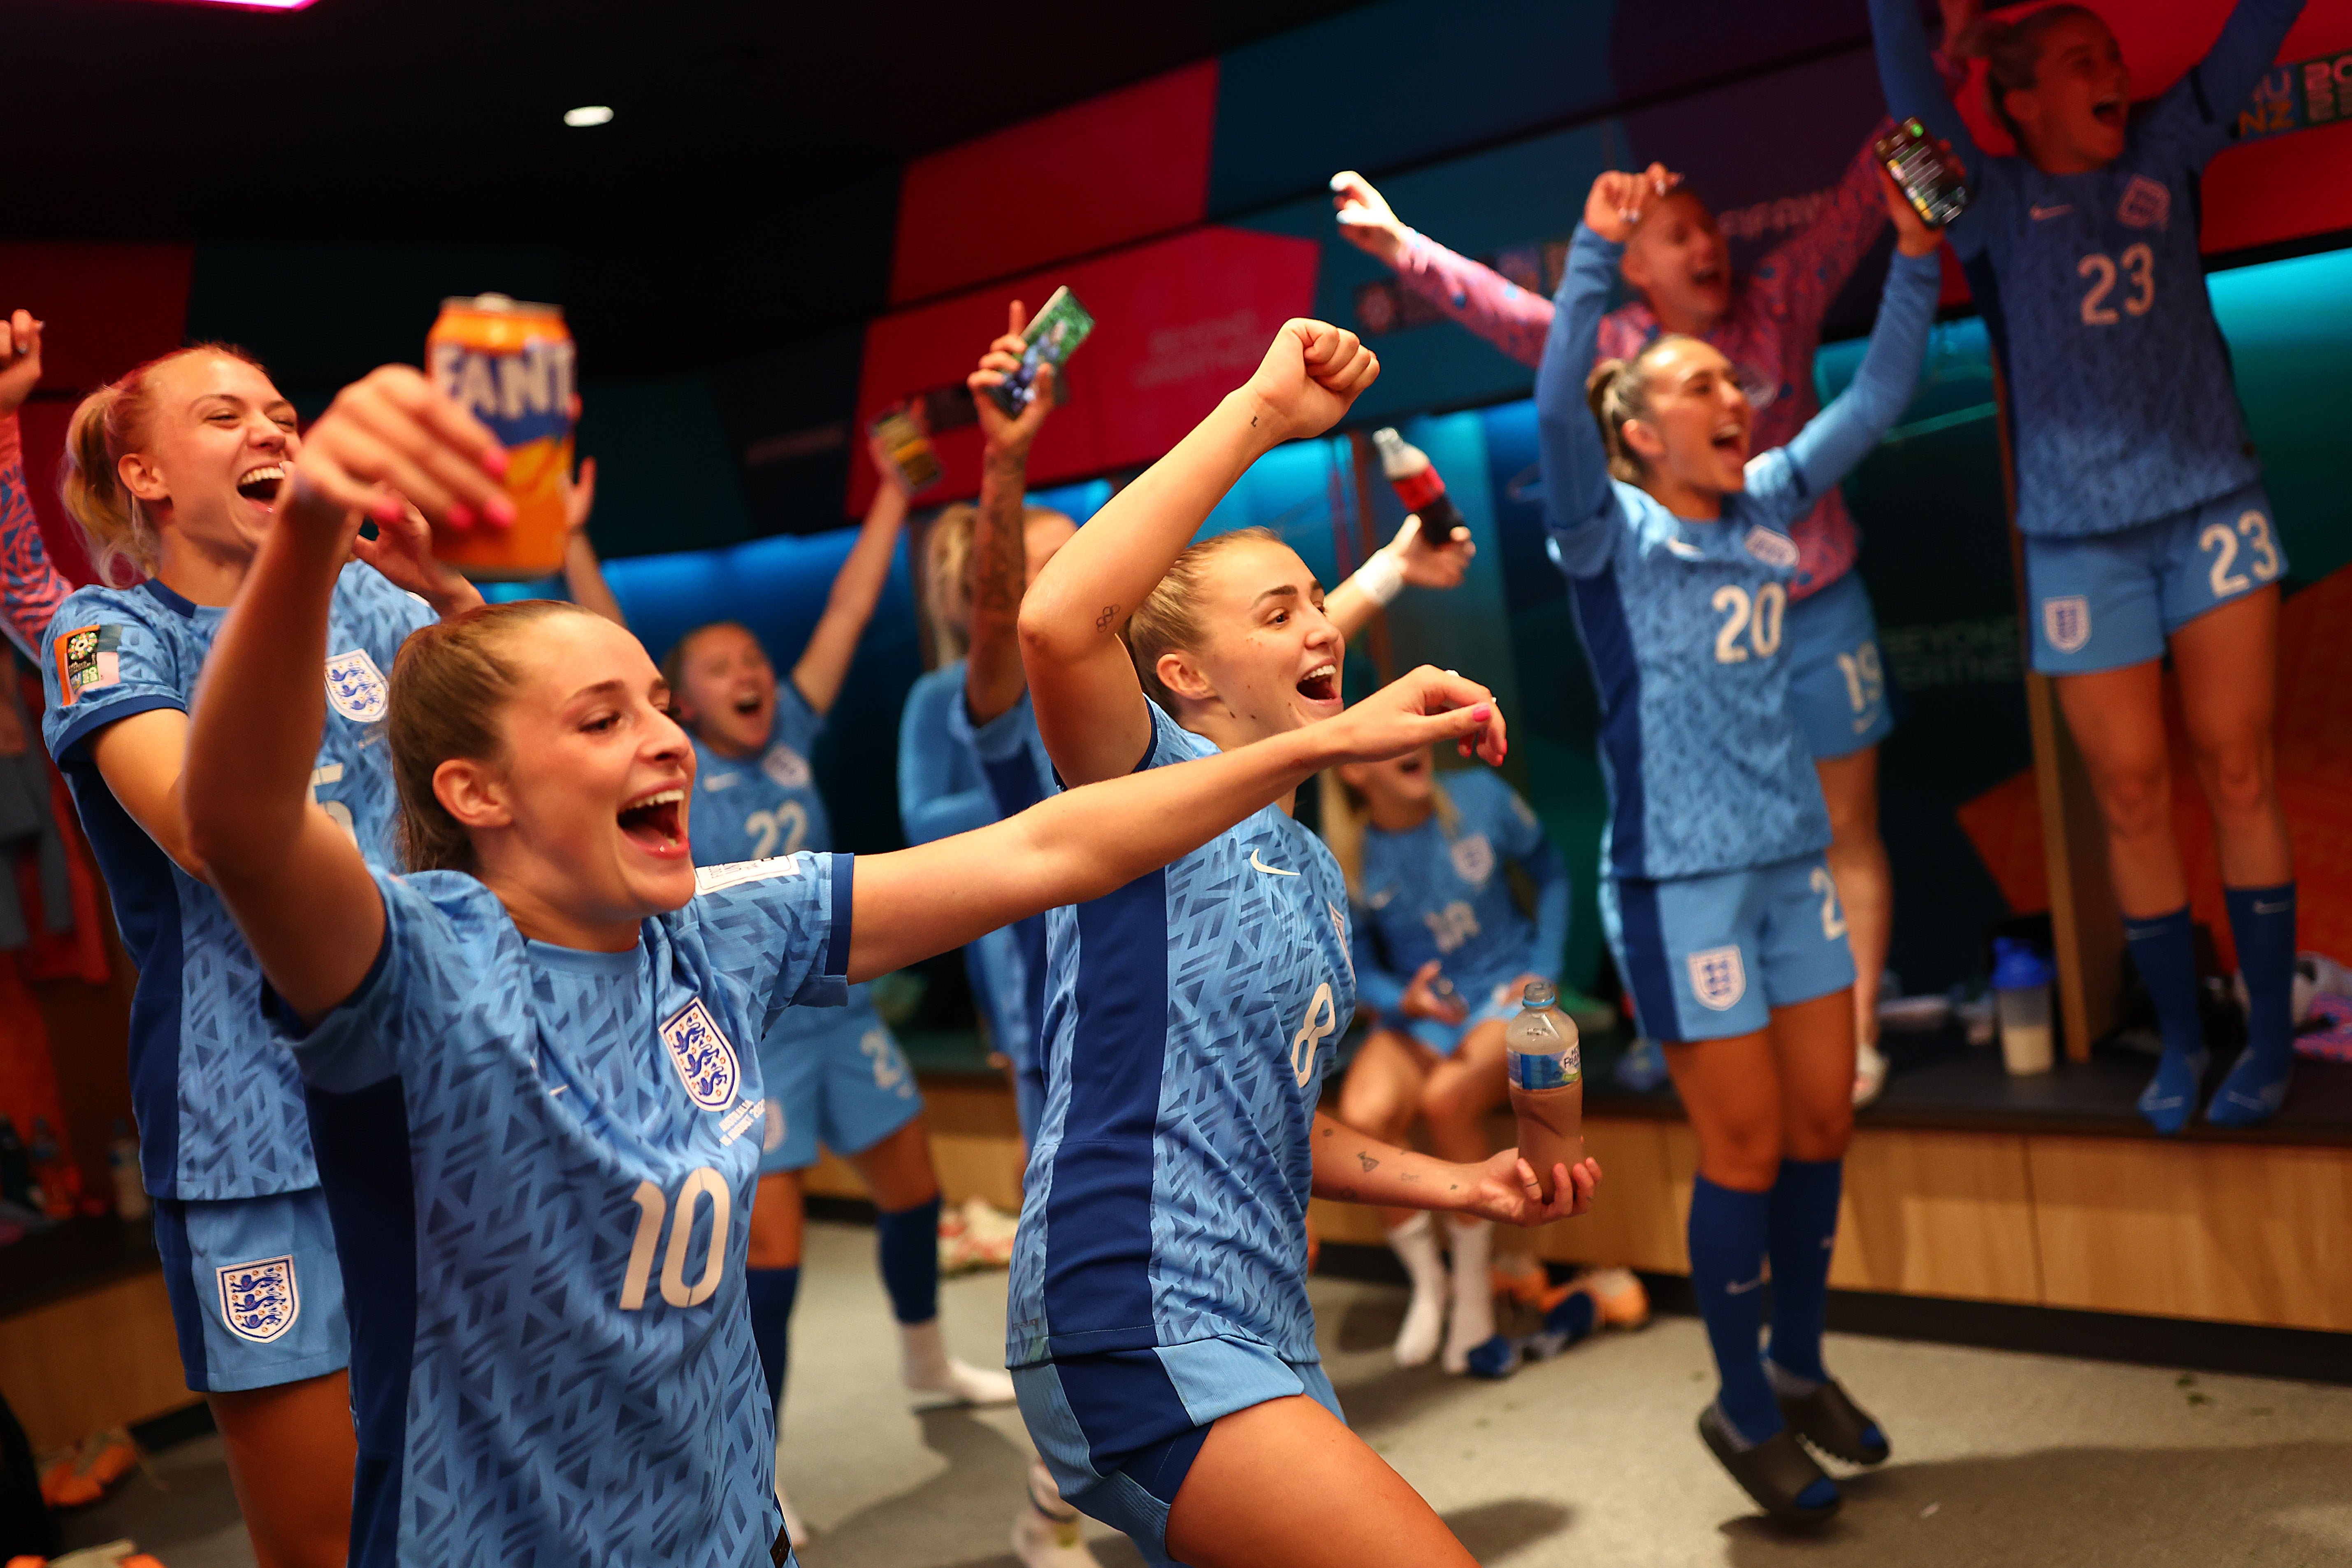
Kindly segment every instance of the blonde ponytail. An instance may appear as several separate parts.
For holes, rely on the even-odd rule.
[[[71,418],[59,477],[64,504],[84,537],[89,556],[102,583],[118,586],[124,581],[118,568],[127,564],[133,581],[154,574],[162,542],[152,517],[122,483],[118,468],[123,457],[144,448],[152,435],[154,372],[191,353],[223,354],[262,369],[246,352],[228,344],[206,342],[178,350],[144,363],[83,398]]]

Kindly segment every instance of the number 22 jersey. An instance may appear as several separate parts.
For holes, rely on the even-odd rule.
[[[1068,1356],[1229,1338],[1262,1345],[1293,1363],[1319,1360],[1305,1285],[1305,1215],[1312,1178],[1311,1126],[1321,1082],[1355,1007],[1343,877],[1322,841],[1273,805],[1176,861],[1090,903],[1052,910],[1043,1043],[1047,1086],[1043,1125],[1035,1129],[1010,1280],[1008,1364],[1018,1367]],[[1215,747],[1148,703],[1153,735],[1138,771],[1215,754]]]
[[[355,993],[307,1032],[272,1010],[309,1088],[320,1174],[340,1244],[352,1331],[352,1385],[359,1443],[351,1562],[354,1568],[644,1563],[735,1568],[768,1559],[781,1521],[772,1489],[774,1422],[746,1315],[744,1269],[764,1110],[754,1046],[791,1005],[839,1005],[849,951],[850,857],[802,856],[703,870],[699,894],[680,910],[646,920],[630,951],[589,952],[525,940],[494,893],[464,873],[376,874],[387,921],[377,960]]]

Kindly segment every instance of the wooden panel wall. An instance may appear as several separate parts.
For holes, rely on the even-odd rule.
[[[200,1398],[186,1388],[162,1274],[157,1272],[136,1276],[0,1321],[0,1388],[37,1452],[66,1446],[93,1433],[167,1413]]]

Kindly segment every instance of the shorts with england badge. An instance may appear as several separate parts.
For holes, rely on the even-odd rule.
[[[1788,605],[1787,628],[1791,661],[1789,703],[1815,760],[1841,757],[1880,743],[1894,729],[1893,695],[1889,689],[1873,606],[1859,574],[1850,570],[1829,585]]]
[[[341,1370],[349,1364],[350,1348],[342,1279],[324,1194],[315,1187],[259,1197],[214,1201],[154,1200],[154,1230],[188,1387],[198,1393],[237,1391],[289,1384]]]
[[[910,1068],[890,1031],[873,1008],[866,985],[851,986],[847,1005],[839,1008],[788,1008],[761,1042],[759,1056],[767,1103],[761,1173],[802,1170],[817,1163],[819,1144],[845,1156],[861,1153],[899,1130],[921,1111],[923,1104]]]
[[[2025,536],[2024,548],[2032,631],[2032,668],[2044,675],[2084,674],[2124,668],[2162,656],[2169,637],[2189,621],[2282,579],[2289,567],[2266,492],[2259,480],[2198,507],[2116,532],[2074,537]]]
[[[1598,892],[1606,937],[1645,1035],[1672,1043],[1730,1037],[1766,1028],[1771,1010],[1833,993],[1853,984],[1855,974],[1842,907],[1823,857],[1816,853],[1759,868],[1665,880],[1604,878]]]
[[[1213,1423],[1222,1416],[1278,1398],[1305,1394],[1345,1422],[1333,1387],[1320,1364],[1284,1361],[1265,1345],[1234,1339],[1211,1339],[1066,1357],[1012,1369],[1023,1420],[1066,1502],[1129,1535],[1153,1568],[1172,1568],[1166,1536],[1169,1510]]]

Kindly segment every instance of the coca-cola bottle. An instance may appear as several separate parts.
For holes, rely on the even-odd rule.
[[[1445,482],[1425,453],[1404,440],[1396,429],[1385,427],[1375,430],[1372,439],[1380,454],[1382,470],[1408,510],[1420,518],[1423,538],[1436,545],[1451,539],[1454,529],[1465,525],[1464,516],[1446,492]]]

